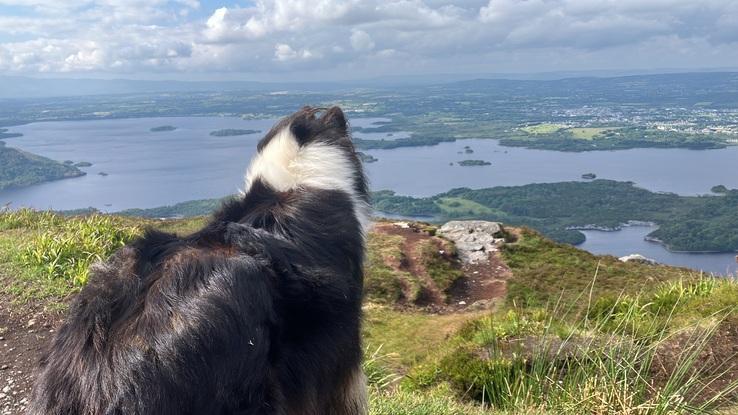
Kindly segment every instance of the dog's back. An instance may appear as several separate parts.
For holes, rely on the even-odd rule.
[[[366,410],[359,338],[363,247],[362,223],[366,218],[366,183],[350,142],[343,114],[335,108],[316,118],[314,110],[306,109],[284,120],[263,139],[249,173],[245,195],[227,203],[204,229],[186,238],[152,231],[116,253],[107,263],[95,266],[88,285],[81,291],[42,362],[29,410],[33,414],[363,414]]]

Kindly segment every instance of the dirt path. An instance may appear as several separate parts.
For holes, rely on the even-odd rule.
[[[440,249],[440,243],[441,239],[429,233],[419,224],[400,222],[382,222],[375,225],[374,231],[391,235],[401,236],[404,240],[402,249],[404,261],[400,265],[399,270],[410,272],[424,283],[424,296],[421,301],[416,302],[417,306],[424,307],[434,312],[461,312],[471,309],[478,310],[492,307],[497,300],[504,298],[507,292],[507,281],[512,274],[498,252],[489,253],[489,263],[462,264],[455,258],[447,256],[447,260],[457,262],[464,274],[444,293],[439,289],[418,260],[419,244],[429,240],[434,241]]]
[[[36,304],[20,305],[14,304],[13,299],[7,296],[0,296],[0,415],[12,415],[24,413],[33,380],[33,373],[40,355],[56,328],[62,320],[63,313],[46,311],[43,306]]]
[[[425,268],[419,261],[419,244],[432,238],[430,235],[416,228],[410,227],[397,226],[391,223],[382,223],[375,226],[374,231],[402,237],[404,241],[402,248],[403,258],[398,267],[399,270],[408,272],[417,277],[421,282],[423,286],[423,290],[416,304],[420,306],[429,307],[441,307],[445,305],[444,296],[430,277]]]

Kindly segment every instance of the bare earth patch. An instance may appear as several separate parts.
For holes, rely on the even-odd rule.
[[[33,382],[33,374],[42,351],[63,319],[63,313],[58,311],[47,311],[42,304],[16,304],[8,295],[2,295],[0,299],[0,415],[12,415],[24,413]]]
[[[396,265],[399,271],[410,272],[422,281],[424,286],[422,295],[415,305],[436,313],[460,312],[487,309],[493,307],[495,302],[504,298],[506,294],[506,281],[512,274],[498,252],[488,252],[488,262],[464,263],[443,246],[449,242],[432,234],[424,224],[400,222],[379,222],[374,227],[374,232],[404,237],[403,250],[403,261]],[[442,258],[460,269],[463,275],[451,283],[450,287],[444,292],[428,274],[419,257],[419,246],[430,241],[436,245]]]

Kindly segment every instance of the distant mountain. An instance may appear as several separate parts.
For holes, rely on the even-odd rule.
[[[507,97],[518,96],[573,100],[591,105],[614,103],[620,104],[633,102],[644,103],[664,103],[690,105],[705,103],[713,106],[722,104],[729,105],[738,104],[738,72],[697,72],[688,73],[637,75],[606,78],[596,77],[584,77],[553,80],[523,80],[479,79],[455,82],[438,86],[447,91],[485,93],[499,97]]]
[[[532,73],[446,73],[379,76],[374,78],[354,80],[322,81],[263,82],[253,81],[191,81],[157,80],[59,78],[38,78],[19,76],[0,76],[0,99],[11,98],[68,97],[74,96],[190,92],[219,92],[252,91],[258,92],[287,91],[329,92],[357,88],[390,88],[413,87],[438,84],[475,83],[479,80],[489,80],[501,83],[555,81],[570,80],[579,82],[583,79],[614,79],[627,77],[660,76],[669,77],[681,75],[711,75],[722,72],[714,70],[702,70],[690,73],[677,69],[662,69],[658,70],[628,70],[567,71]],[[721,73],[728,73],[727,69]]]
[[[284,90],[299,91],[314,91],[332,89],[339,89],[343,86],[333,83],[269,83],[242,81],[168,81],[115,79],[44,79],[16,76],[0,76],[0,99],[7,98],[30,98],[99,95],[162,93],[171,92],[206,92],[215,91],[222,92],[245,91],[255,91],[259,92]]]

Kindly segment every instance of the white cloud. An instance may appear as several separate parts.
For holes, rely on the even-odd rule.
[[[369,34],[361,30],[354,30],[351,35],[350,40],[352,46],[354,50],[359,51],[367,51],[372,49],[376,46],[374,42]]]
[[[376,72],[481,70],[487,71],[575,69],[584,66],[614,67],[631,66],[650,67],[668,65],[738,66],[738,54],[725,53],[738,45],[738,0],[440,0],[258,0],[248,7],[229,6],[208,10],[197,0],[0,0],[0,71],[20,73],[47,72],[239,72],[255,74],[281,74],[319,70],[324,75],[349,73],[358,76],[369,69]]]

